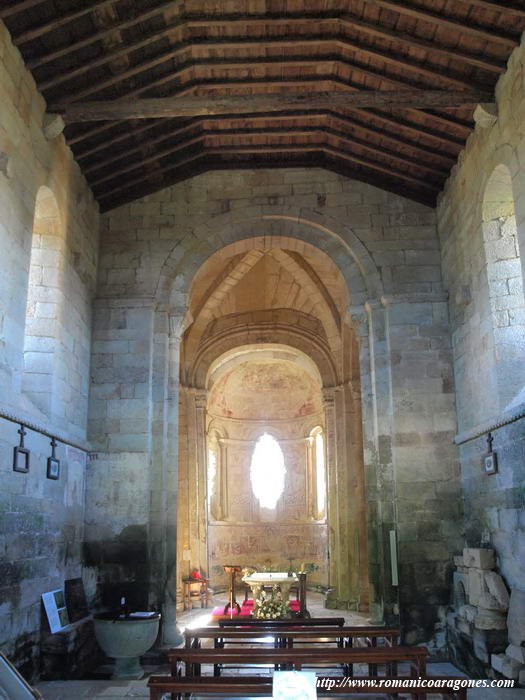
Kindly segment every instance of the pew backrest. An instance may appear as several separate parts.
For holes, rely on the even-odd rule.
[[[388,665],[399,662],[410,662],[413,675],[424,675],[426,671],[426,661],[428,654],[426,647],[418,646],[409,647],[401,646],[375,647],[329,647],[325,646],[318,646],[287,648],[278,648],[262,647],[249,649],[236,647],[205,649],[175,649],[168,652],[173,676],[179,675],[181,662],[185,664],[185,675],[200,675],[201,665],[210,665],[214,666],[228,664],[240,665],[267,664],[283,666],[300,671],[303,666],[323,664],[330,664],[334,666],[364,663],[375,666],[382,664]]]
[[[209,627],[186,629],[184,633],[186,648],[199,647],[202,640],[213,640],[216,646],[222,646],[226,644],[245,643],[249,640],[266,640],[270,637],[269,642],[284,643],[293,646],[294,642],[309,641],[335,642],[345,646],[352,646],[354,639],[366,639],[371,646],[376,646],[378,640],[383,640],[388,645],[394,645],[398,643],[401,631],[397,628],[392,628],[365,626],[319,627],[310,628],[305,626],[303,627],[282,627],[269,629],[253,628],[225,628]]]
[[[218,622],[221,628],[239,627],[264,628],[293,627],[302,627],[306,626],[313,627],[327,627],[336,626],[341,627],[345,625],[345,619],[342,617],[323,617],[321,618],[298,618],[275,620],[260,620],[254,619],[238,620],[220,619]]]

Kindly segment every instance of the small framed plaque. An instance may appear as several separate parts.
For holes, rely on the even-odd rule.
[[[20,436],[20,441],[19,445],[14,447],[13,458],[13,471],[23,473],[28,473],[30,466],[30,450],[25,447],[24,440],[27,433],[23,424],[21,424],[18,433]]]
[[[49,479],[58,480],[60,475],[60,461],[53,457],[48,457],[47,462],[47,478]]]
[[[494,474],[498,472],[498,467],[497,454],[492,448],[492,444],[494,439],[490,431],[487,436],[487,452],[483,455],[482,460],[482,465],[483,469],[486,474]]]
[[[30,452],[26,447],[14,446],[13,463],[13,471],[21,473],[28,473],[30,465]]]
[[[58,480],[60,476],[60,460],[56,456],[56,450],[57,442],[54,436],[51,441],[52,452],[50,457],[48,457],[47,462],[47,479]]]
[[[497,453],[495,452],[487,452],[483,458],[483,462],[484,470],[486,474],[494,474],[498,472]]]

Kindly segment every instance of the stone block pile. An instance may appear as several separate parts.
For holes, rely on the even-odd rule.
[[[452,639],[462,638],[462,648],[470,647],[464,656],[470,656],[470,651],[477,661],[479,670],[484,670],[491,675],[496,672],[525,686],[525,592],[514,588],[510,594],[501,575],[495,571],[496,561],[494,550],[486,548],[465,548],[462,555],[453,557],[456,568],[454,575],[454,611],[449,614],[447,620],[449,635]]]

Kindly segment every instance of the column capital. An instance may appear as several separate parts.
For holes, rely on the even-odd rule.
[[[180,340],[187,326],[192,322],[187,307],[171,307],[167,310],[169,315],[169,328],[170,338]]]
[[[322,390],[323,402],[326,407],[333,407],[335,400],[335,387],[324,387]]]
[[[194,393],[194,397],[195,405],[197,409],[206,409],[207,403],[207,392],[201,389],[197,389]]]

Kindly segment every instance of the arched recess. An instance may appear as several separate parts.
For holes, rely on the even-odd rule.
[[[499,164],[494,169],[485,187],[482,209],[483,231],[486,265],[486,270],[494,344],[495,367],[499,409],[502,410],[509,405],[525,385],[525,364],[523,360],[525,353],[525,303],[523,291],[523,282],[511,172],[505,164]]]
[[[58,205],[54,195],[48,187],[42,186],[38,191],[35,204],[25,325],[24,344],[24,366],[22,380],[22,390],[44,414],[50,417],[52,412],[57,353],[59,346],[59,327],[63,301],[61,285],[62,270],[64,265],[63,254],[64,243]]]
[[[227,464],[224,453],[233,438],[225,417],[218,423],[218,417],[209,413],[210,375],[226,356],[230,367],[246,351],[284,352],[312,364],[319,379],[318,388],[322,411],[318,416],[301,415],[294,427],[299,433],[285,433],[270,415],[271,434],[279,440],[299,440],[304,446],[304,466],[309,471],[307,516],[311,525],[319,519],[319,507],[311,500],[316,492],[315,457],[307,459],[308,450],[316,443],[311,429],[320,426],[323,436],[328,490],[326,526],[330,559],[320,566],[319,581],[335,589],[331,605],[364,609],[368,603],[367,537],[363,454],[357,341],[346,312],[351,299],[343,272],[328,254],[306,241],[265,235],[247,238],[226,246],[208,258],[192,279],[180,351],[180,424],[184,426],[179,439],[178,539],[177,574],[179,581],[194,567],[208,571],[209,553],[206,514],[208,475],[206,471],[208,444],[213,443],[218,430],[230,437],[219,439],[223,449],[215,452],[214,463]],[[348,265],[344,271],[353,277],[353,291],[356,296],[367,294],[358,264],[346,254]],[[214,493],[213,513],[225,513],[225,503],[222,479],[218,477],[219,492]],[[174,284],[174,296],[178,294],[185,272],[181,272]],[[249,565],[250,555],[237,556]],[[251,440],[258,436],[250,434],[246,439]],[[212,579],[221,572],[213,570]]]
[[[382,439],[391,440],[389,416],[384,413],[391,404],[390,383],[381,381],[386,323],[385,312],[380,300],[383,293],[381,279],[369,253],[351,229],[314,212],[290,211],[285,215],[268,207],[263,207],[254,212],[222,214],[191,231],[193,244],[183,253],[175,245],[162,270],[157,290],[159,324],[169,315],[168,355],[159,344],[158,364],[167,367],[168,377],[163,393],[168,399],[160,410],[166,418],[166,458],[159,456],[154,465],[160,481],[166,483],[166,570],[164,639],[168,643],[178,643],[174,625],[176,601],[180,610],[180,580],[188,568],[193,553],[189,550],[175,552],[175,543],[180,542],[186,522],[192,536],[205,542],[204,523],[197,511],[199,503],[205,503],[205,473],[190,473],[186,465],[205,465],[205,446],[187,442],[192,429],[205,436],[206,378],[192,362],[203,349],[196,344],[189,354],[187,339],[199,317],[192,302],[193,283],[202,270],[209,271],[208,288],[215,289],[221,275],[211,269],[220,260],[226,276],[249,251],[269,252],[272,248],[293,251],[312,264],[334,301],[337,296],[334,286],[343,283],[344,293],[336,303],[341,320],[341,344],[339,353],[332,353],[325,332],[323,340],[330,359],[319,362],[323,380],[323,397],[327,419],[325,428],[327,460],[334,459],[338,464],[335,483],[328,486],[329,498],[337,497],[341,503],[329,535],[335,547],[352,548],[356,555],[353,560],[348,555],[339,559],[339,571],[333,571],[334,559],[329,562],[335,591],[331,606],[365,606],[370,592],[371,618],[378,623],[385,619],[395,625],[399,602],[396,591],[388,583],[390,563],[385,533],[396,527],[389,487],[393,466],[387,452],[381,449]],[[277,338],[263,322],[256,331],[229,342],[227,328],[223,327],[225,343],[275,342]],[[305,321],[305,328],[310,328],[310,354],[314,348],[312,326],[323,326],[310,316]],[[200,497],[190,499],[189,488],[196,483],[201,485]],[[363,503],[365,490],[367,507],[364,515],[352,500],[354,496]],[[318,263],[322,258],[330,263],[329,271],[319,269]],[[204,545],[195,561],[205,562],[207,553]],[[211,317],[203,336],[220,322]],[[349,477],[348,464],[357,466]],[[287,322],[287,330],[300,328]],[[221,319],[220,324],[228,325],[231,319]],[[189,524],[190,510],[193,516],[193,524]],[[339,461],[339,450],[343,451],[344,457]],[[362,468],[364,456],[366,483]]]

